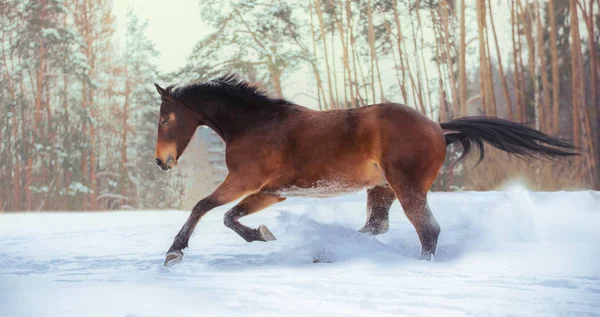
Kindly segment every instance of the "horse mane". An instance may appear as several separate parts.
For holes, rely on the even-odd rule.
[[[228,97],[242,102],[236,105],[243,107],[249,108],[266,107],[284,107],[294,104],[286,99],[272,97],[266,92],[242,79],[241,77],[233,73],[228,73],[217,78],[207,81],[194,82],[180,86],[170,86],[167,88],[170,92],[172,97],[179,100],[212,99],[215,97]]]

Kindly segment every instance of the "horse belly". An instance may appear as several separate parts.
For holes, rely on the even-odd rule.
[[[320,181],[308,187],[294,185],[275,190],[274,193],[283,197],[305,197],[324,198],[338,196],[358,191],[365,187],[357,184],[347,184],[340,182],[334,182]]]
[[[322,175],[311,180],[293,181],[272,191],[275,194],[285,197],[307,197],[322,198],[333,197],[351,193],[367,188],[385,185],[386,182],[380,170],[375,164],[365,169],[360,169],[359,173],[333,173],[329,175]]]

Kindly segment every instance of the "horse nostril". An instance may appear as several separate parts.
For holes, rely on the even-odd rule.
[[[163,163],[161,159],[160,158],[156,158],[156,163],[162,170],[163,166]]]

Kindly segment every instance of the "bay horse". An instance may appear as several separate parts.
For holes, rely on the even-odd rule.
[[[446,147],[451,144],[462,146],[461,161],[474,146],[479,147],[480,161],[484,155],[484,141],[499,149],[521,157],[559,157],[576,155],[574,146],[521,124],[497,118],[485,117],[466,117],[442,123],[437,123],[408,106],[392,103],[383,103],[345,110],[315,111],[282,99],[272,97],[232,73],[213,80],[163,88],[155,84],[161,100],[156,149],[156,163],[164,172],[174,168],[197,128],[204,125],[216,132],[226,144],[226,163],[228,174],[223,182],[209,195],[197,203],[167,252],[164,266],[171,266],[181,261],[191,235],[201,217],[214,208],[244,198],[224,215],[224,224],[248,242],[276,240],[274,236],[265,225],[250,229],[238,220],[293,196],[316,197],[328,197],[367,189],[367,214],[365,226],[358,231],[374,235],[385,233],[389,227],[389,210],[394,200],[398,199],[407,217],[414,227],[421,244],[420,259],[429,260],[435,254],[440,228],[427,203],[427,194],[445,159]]]

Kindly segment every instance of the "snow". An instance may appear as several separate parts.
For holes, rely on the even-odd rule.
[[[181,263],[169,268],[163,267],[164,254],[189,213],[178,211],[143,211],[80,213],[36,213],[0,214],[0,317],[39,316],[119,316],[136,317],[169,316],[560,316],[600,316],[600,193],[591,191],[536,193],[515,186],[496,192],[430,193],[431,208],[442,228],[436,262],[418,261],[419,245],[417,236],[396,202],[392,207],[389,232],[375,238],[356,232],[365,222],[365,192],[329,199],[292,199],[241,220],[252,227],[265,223],[278,240],[265,243],[247,243],[223,225],[223,213],[230,205],[208,213],[200,222]]]

